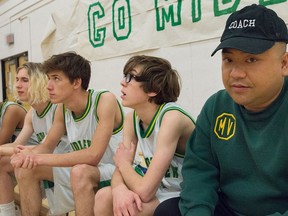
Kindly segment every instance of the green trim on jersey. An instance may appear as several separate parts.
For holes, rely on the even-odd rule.
[[[160,105],[154,116],[147,129],[146,132],[144,131],[142,127],[140,127],[140,132],[141,138],[147,138],[150,136],[154,129],[158,116],[159,116],[160,125],[161,125],[164,114],[168,112],[169,111],[176,110],[180,112],[186,116],[195,124],[196,124],[195,121],[190,114],[181,108],[182,107],[175,106],[167,108],[160,116],[159,115],[161,111],[166,104],[167,103],[162,103],[164,104]],[[180,154],[176,152],[174,154],[175,156],[180,158],[184,158],[185,155],[184,154]],[[134,110],[133,117],[133,122],[136,122],[136,117],[137,115],[135,111]],[[136,129],[136,125],[134,123],[134,131],[137,137]]]
[[[36,115],[40,118],[46,117],[45,116],[52,106],[52,104],[50,101],[47,106],[45,108],[43,112],[39,115],[36,110]]]
[[[54,122],[55,116],[56,111],[58,107],[58,104],[56,104],[56,107],[53,113],[52,120],[52,122]]]
[[[46,180],[41,181],[43,182],[43,186],[45,190],[46,189],[53,188],[54,186],[54,182],[47,180]]]
[[[99,189],[109,186],[111,186],[111,180],[107,180],[99,182],[98,187]]]
[[[93,89],[89,89],[88,92],[88,101],[84,112],[83,115],[77,118],[73,115],[72,115],[75,122],[78,122],[85,118],[88,114],[91,108],[92,100],[92,95],[94,91]],[[100,98],[103,93],[110,92],[107,90],[103,90],[98,92],[95,98],[94,105],[95,113],[94,113],[96,121],[99,122],[99,118],[97,114],[98,106]],[[119,127],[115,129],[114,129],[112,134],[114,135],[118,133],[123,129],[124,125],[124,113],[121,105],[117,99],[117,103],[120,109],[121,113],[121,123]],[[64,122],[66,122],[65,115],[66,111],[66,107],[63,103],[63,110]]]
[[[121,105],[117,99],[117,101],[118,107],[120,108],[121,116],[121,123],[119,127],[113,130],[113,134],[112,132],[113,135],[116,134],[122,130],[124,126],[124,113]]]
[[[186,155],[175,152],[174,154],[175,156],[180,158],[184,158],[184,156]]]
[[[6,107],[5,109],[3,114],[4,114],[9,106],[14,105],[15,105],[21,108],[27,113],[27,110],[21,105],[16,102],[10,101],[4,100],[6,101],[3,101],[0,105],[0,118],[2,117],[2,113],[3,107],[7,106]],[[19,132],[20,134],[20,130],[21,131],[23,127],[20,127],[19,129],[18,125],[15,129],[15,132]],[[9,104],[6,106],[7,102]]]
[[[64,120],[64,124],[66,121],[66,114],[65,116],[66,112],[66,108],[65,104],[63,104],[62,109],[63,116]]]
[[[179,107],[174,106],[174,107],[167,108],[162,114],[159,118],[160,118],[160,125],[161,125],[163,117],[165,116],[163,115],[169,111],[174,110],[175,110],[180,112],[186,116],[195,124],[195,122],[191,115],[181,108]],[[174,155],[181,158],[185,158],[183,157],[186,155],[182,154],[175,152]]]
[[[75,122],[76,122],[80,121],[86,117],[89,112],[91,108],[92,99],[92,95],[94,91],[95,90],[89,89],[88,92],[88,99],[84,112],[81,116],[77,117],[73,114],[73,113],[72,111],[72,116]]]
[[[160,125],[161,125],[163,117],[165,113],[172,110],[176,110],[180,112],[186,116],[195,124],[196,124],[194,120],[190,114],[181,108],[179,107],[169,107],[171,108],[167,108],[160,117]]]
[[[120,109],[121,115],[121,123],[119,127],[113,130],[113,135],[116,134],[123,129],[124,123],[124,115],[122,107],[117,99],[117,103]],[[103,93],[109,92],[108,90],[104,90],[100,92],[96,95],[96,96],[94,104],[95,108],[95,116],[98,123],[99,119],[99,118],[97,114],[98,106],[100,98]]]
[[[2,115],[2,109],[4,105],[5,102],[2,102],[0,105],[0,118]]]
[[[99,118],[97,114],[98,106],[100,98],[103,93],[107,92],[109,91],[106,90],[102,91],[98,93],[97,93],[94,104],[95,108],[95,116],[98,123],[99,119]]]
[[[12,102],[10,105],[9,103],[7,107],[9,107],[11,105],[15,105],[22,108],[27,114],[27,110],[22,106],[16,102],[15,102],[10,101]],[[0,106],[0,118],[2,115],[2,110],[5,104],[8,104],[6,103],[11,102],[9,101],[5,101],[1,103]]]
[[[146,131],[141,127],[140,126],[140,130],[141,138],[146,138],[150,136],[154,129],[156,121],[161,111],[165,105],[167,103],[163,103],[163,104],[159,106],[150,123]],[[137,117],[136,111],[134,111],[133,120],[133,122],[136,122],[136,115]],[[134,131],[137,136],[135,124],[134,126]]]
[[[2,109],[3,107],[5,102],[4,102],[0,104],[0,118],[2,115]]]

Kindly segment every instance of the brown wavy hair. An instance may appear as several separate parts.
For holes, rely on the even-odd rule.
[[[141,66],[141,72],[137,76],[139,80],[143,80],[142,85],[144,92],[149,93],[153,92],[157,94],[156,96],[150,98],[149,101],[159,105],[165,102],[173,102],[177,101],[180,93],[181,85],[181,80],[179,75],[176,70],[172,68],[171,63],[167,60],[162,58],[151,56],[141,55],[137,55],[130,58],[125,65],[123,71],[124,75],[129,73],[137,66]]]

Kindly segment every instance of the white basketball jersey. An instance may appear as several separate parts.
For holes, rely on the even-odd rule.
[[[6,110],[8,107],[8,106],[12,105],[16,105],[19,106],[25,110],[23,107],[18,104],[14,102],[8,101],[3,102],[0,106],[0,128],[2,127],[2,123]],[[11,136],[10,142],[13,142],[19,134],[21,130],[20,128],[18,129],[16,128],[14,132],[12,138]]]
[[[134,123],[134,127],[138,141],[139,146],[143,154],[147,166],[148,168],[151,160],[152,160],[156,147],[156,142],[161,125],[162,119],[164,115],[167,111],[173,110],[177,110],[187,116],[193,121],[192,117],[174,102],[165,103],[160,106],[155,114],[146,131],[143,130],[141,126],[141,121],[136,112],[134,112],[134,117],[133,119]],[[173,191],[180,191],[180,183],[183,180],[181,172],[184,155],[180,155],[175,153],[175,154],[167,171],[161,182],[160,188],[164,188]]]
[[[87,148],[91,145],[92,139],[98,124],[97,110],[98,104],[100,98],[102,93],[107,92],[106,90],[97,91],[90,89],[88,92],[88,100],[85,111],[81,117],[75,117],[69,109],[65,109],[65,121],[68,139],[73,150],[75,151]],[[114,165],[113,156],[119,144],[122,140],[122,135],[123,121],[121,125],[118,129],[114,130],[108,146],[101,160],[101,163],[110,163]],[[118,103],[119,106],[122,112],[120,104]]]
[[[32,124],[34,129],[34,133],[35,133],[37,137],[38,143],[41,143],[46,136],[53,123],[55,113],[57,106],[57,104],[53,104],[50,102],[41,114],[38,114],[35,109],[31,108],[32,109]],[[62,153],[71,151],[71,148],[69,144],[68,145],[68,140],[66,135],[64,135],[54,151],[54,153]]]

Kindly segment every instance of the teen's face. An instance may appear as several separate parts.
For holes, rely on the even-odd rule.
[[[124,107],[128,107],[136,110],[137,106],[141,106],[142,104],[147,102],[149,98],[148,94],[144,92],[144,91],[141,85],[143,84],[141,82],[137,82],[133,77],[133,75],[136,76],[140,73],[141,69],[141,66],[136,66],[133,70],[129,72],[132,76],[131,80],[130,82],[126,82],[124,77],[121,82],[122,83],[120,83],[122,87],[121,92],[122,93],[121,98],[121,103]]]
[[[47,74],[48,76],[49,81],[48,79],[47,87],[50,99],[52,103],[65,103],[70,97],[73,91],[73,85],[70,81],[68,77],[61,71],[52,71]]]
[[[16,83],[15,85],[18,96],[18,98],[21,100],[19,101],[28,102],[29,100],[29,96],[28,91],[30,83],[29,80],[29,76],[27,70],[24,68],[23,68],[19,70],[16,76]]]
[[[236,103],[244,106],[247,110],[254,111],[261,111],[271,104],[278,96],[282,88],[284,82],[283,73],[283,67],[287,62],[287,55],[282,54],[279,44],[274,46],[266,52],[257,55],[246,53],[233,49],[224,49],[222,52],[222,77],[223,83],[227,91]]]

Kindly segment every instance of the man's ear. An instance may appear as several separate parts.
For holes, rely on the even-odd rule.
[[[282,60],[282,70],[283,76],[288,76],[288,52],[287,52],[283,55]]]
[[[154,97],[159,93],[151,92],[147,94],[149,95],[147,96],[152,97]]]
[[[78,78],[74,80],[73,83],[74,89],[76,89],[80,87],[81,87],[82,81],[82,79],[80,78]]]

